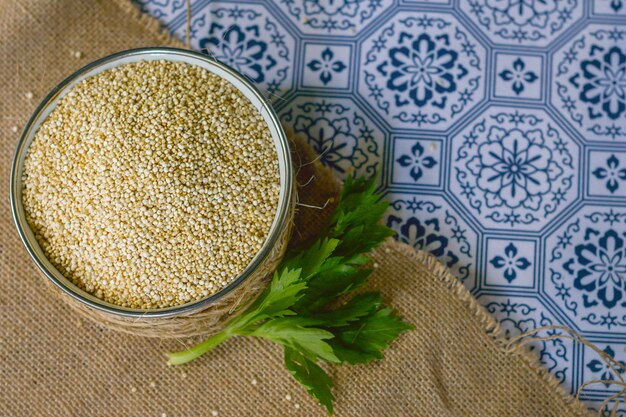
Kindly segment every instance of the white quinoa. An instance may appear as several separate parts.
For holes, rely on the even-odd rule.
[[[277,156],[268,127],[257,110],[231,83],[197,66],[165,61],[150,61],[123,65],[82,81],[69,92],[41,125],[25,159],[23,179],[23,200],[28,222],[47,257],[62,273],[82,289],[104,300],[120,306],[150,309],[177,305],[204,298],[218,291],[241,273],[260,249],[267,236],[277,208],[280,181]]]

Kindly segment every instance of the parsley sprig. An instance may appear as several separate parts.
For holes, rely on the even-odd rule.
[[[348,298],[365,283],[373,270],[367,267],[371,260],[366,254],[395,232],[378,223],[388,206],[375,191],[375,180],[348,177],[338,204],[326,228],[318,239],[305,249],[290,255],[282,262],[265,291],[245,311],[229,322],[224,330],[188,350],[168,354],[169,364],[178,365],[194,360],[233,336],[250,336],[263,338],[284,345],[284,365],[298,382],[332,414],[334,397],[331,391],[334,383],[318,363],[359,364],[383,358],[382,351],[403,332],[414,327],[399,318],[391,308],[385,306],[379,292],[367,292]]]

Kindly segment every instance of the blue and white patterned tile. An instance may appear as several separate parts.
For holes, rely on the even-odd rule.
[[[553,59],[552,78],[554,82],[550,99],[552,104],[587,141],[612,141],[626,139],[626,28],[613,25],[590,25],[555,53]]]
[[[372,120],[365,115],[351,99],[329,98],[305,95],[297,97],[285,105],[284,109],[280,113],[280,119],[296,133],[304,136],[315,151],[320,155],[320,159],[323,164],[333,169],[343,179],[348,173],[353,171],[358,175],[372,176],[381,169],[383,154],[385,135]]]
[[[422,136],[418,138],[399,136],[395,136],[392,140],[392,159],[393,157],[392,169],[391,184],[410,187],[415,186],[419,187],[423,186],[440,187],[442,182],[441,177],[443,163],[442,158],[443,138],[428,137]]]
[[[587,186],[588,188],[587,195],[591,197],[626,197],[626,152],[619,152],[592,150],[589,154]]]
[[[220,61],[234,68],[266,92],[269,97],[275,97],[288,90],[293,86],[296,40],[278,20],[262,5],[221,1],[207,4],[193,15],[191,23],[191,45],[193,49],[205,51]],[[184,25],[175,31],[182,40],[185,36],[185,29]]]
[[[530,296],[523,296],[495,295],[487,293],[479,295],[478,300],[498,321],[507,338],[511,338],[545,326],[559,325],[560,321],[546,309],[538,299]],[[572,392],[573,388],[575,371],[574,360],[574,349],[572,341],[560,339],[542,341],[534,341],[528,344],[532,352],[536,354],[541,364],[555,376],[566,390]],[[556,330],[538,332],[539,336],[553,336],[562,333]]]
[[[352,45],[340,45],[324,43],[307,43],[304,47],[304,62],[302,86],[306,88],[326,88],[334,90],[341,89],[345,90],[350,88],[351,68]]]
[[[385,217],[386,224],[397,232],[397,239],[419,250],[423,250],[432,254],[451,270],[453,274],[463,282],[468,289],[474,288],[476,284],[477,254],[478,238],[476,233],[441,196],[421,193],[417,195],[405,194],[397,192],[390,192],[384,197],[392,203]]]
[[[504,107],[492,107],[475,119],[452,139],[450,190],[472,217],[476,218],[484,228],[509,230],[513,227],[523,226],[525,231],[540,231],[566,207],[577,199],[579,158],[578,146],[544,111]]]
[[[400,12],[362,42],[361,49],[358,91],[393,128],[419,128],[444,130],[482,100],[485,95],[486,50],[452,15],[440,13],[430,13]]]
[[[357,34],[369,24],[373,23],[380,14],[394,4],[392,0],[372,0],[366,1],[358,0],[280,0],[275,3],[303,34],[316,35],[353,36]]]
[[[592,11],[594,15],[605,16],[617,17],[622,16],[626,16],[626,1],[622,0],[593,0],[593,6]]]
[[[499,98],[526,99],[541,100],[543,96],[542,92],[543,78],[543,57],[534,55],[511,54],[505,53],[495,53],[495,72],[494,97]]]
[[[496,43],[525,46],[545,46],[549,44],[569,27],[583,16],[584,0],[555,0],[533,1],[507,0],[460,0],[460,8],[468,17],[471,21],[475,22],[488,38]]]
[[[590,206],[581,209],[547,237],[545,245],[544,285],[543,292],[554,302],[577,329],[586,332],[602,332],[615,335],[618,333],[626,335],[626,282],[622,277],[626,272],[626,209],[619,207],[610,208],[604,205]]]
[[[606,381],[587,386],[581,392],[581,399],[595,400],[599,402],[608,397],[619,392],[622,389],[609,381],[616,381],[618,377],[599,353],[587,346],[583,346],[581,354],[582,371],[583,381]],[[619,364],[626,367],[626,353],[624,353],[625,343],[607,342],[594,341],[597,347],[601,350],[602,354],[614,359]],[[619,376],[624,377],[624,370],[617,368]]]
[[[536,241],[529,239],[516,239],[488,237],[486,241],[487,264],[485,270],[485,288],[498,288],[506,290],[515,289],[535,289],[537,286],[537,271],[536,260],[538,257]]]

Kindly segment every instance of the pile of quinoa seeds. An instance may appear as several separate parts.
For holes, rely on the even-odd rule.
[[[267,124],[253,105],[229,82],[199,67],[184,63],[164,61],[148,61],[123,65],[87,79],[73,87],[41,125],[26,155],[23,178],[23,200],[28,222],[45,254],[59,271],[81,288],[101,299],[120,306],[149,309],[168,307],[207,297],[224,287],[244,270],[264,244],[277,209],[280,182],[277,155]]]

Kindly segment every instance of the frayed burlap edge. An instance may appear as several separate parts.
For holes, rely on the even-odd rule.
[[[504,330],[494,317],[479,303],[458,278],[452,275],[450,271],[433,256],[427,252],[419,251],[403,243],[391,240],[384,243],[382,247],[391,247],[405,256],[417,261],[435,278],[441,281],[454,296],[461,301],[471,315],[476,318],[478,323],[496,346],[507,354],[519,356],[530,372],[536,374],[542,382],[546,384],[548,388],[560,393],[566,405],[570,407],[581,416],[595,416],[584,405],[573,396],[565,391],[556,377],[543,367],[533,353],[522,346],[515,346],[509,350],[505,349],[506,342]]]

